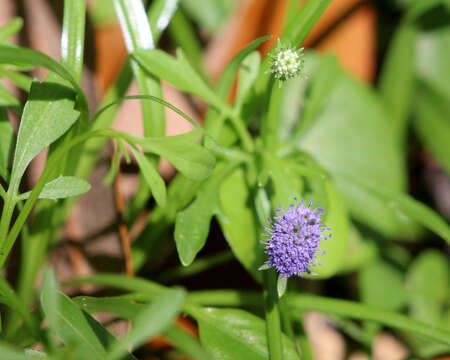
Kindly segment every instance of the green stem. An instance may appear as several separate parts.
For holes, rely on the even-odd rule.
[[[267,149],[271,150],[275,148],[277,144],[277,135],[280,116],[280,109],[282,105],[282,101],[284,88],[279,86],[278,82],[271,79],[271,90],[268,108],[267,112],[263,119],[261,126],[261,133],[262,139],[264,144]]]
[[[230,120],[238,134],[242,142],[242,145],[245,151],[252,153],[254,150],[254,145],[253,140],[249,132],[241,118],[234,113],[230,108],[226,107],[226,108],[221,110],[229,116]]]
[[[264,303],[266,319],[266,330],[269,353],[270,360],[283,360],[283,351],[281,339],[282,335],[280,319],[280,308],[277,290],[277,273],[272,269],[263,271],[264,291]]]
[[[14,211],[17,201],[17,194],[20,183],[20,179],[18,182],[12,173],[11,178],[12,180],[4,197],[4,204],[1,216],[0,225],[0,259],[7,256],[9,252],[7,242],[8,232]],[[4,262],[0,261],[0,269],[3,267],[3,263]]]
[[[6,192],[2,185],[0,183],[0,197],[4,199],[6,195]]]
[[[15,197],[12,191],[8,190],[5,196],[1,219],[0,224],[0,257],[2,257],[5,252],[7,247],[6,242],[8,231],[11,221],[15,206],[16,202]]]

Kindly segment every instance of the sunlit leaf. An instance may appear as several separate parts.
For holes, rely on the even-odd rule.
[[[66,177],[60,176],[45,185],[42,191],[39,195],[39,199],[50,199],[54,200],[77,196],[81,195],[89,191],[91,187],[87,181],[73,177]],[[31,192],[27,192],[17,196],[21,200],[26,200],[29,196]]]

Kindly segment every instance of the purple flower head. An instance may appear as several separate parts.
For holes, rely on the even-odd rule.
[[[295,204],[290,206],[288,210],[282,210],[281,206],[275,210],[276,215],[273,219],[269,218],[269,226],[265,226],[265,235],[268,239],[263,242],[265,245],[265,251],[269,257],[265,264],[276,269],[280,276],[285,277],[289,277],[293,275],[301,276],[302,272],[311,273],[310,265],[316,266],[316,254],[325,255],[319,248],[322,239],[326,239],[332,236],[331,234],[325,235],[323,231],[331,229],[322,223],[321,215],[325,213],[321,207],[312,208],[313,201],[309,202],[309,206],[305,206],[303,201],[299,202],[294,198]]]

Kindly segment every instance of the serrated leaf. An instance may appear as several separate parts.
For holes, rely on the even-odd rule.
[[[43,191],[39,194],[39,199],[49,199],[54,200],[61,199],[78,196],[83,194],[87,192],[91,189],[91,185],[87,181],[74,177],[67,177],[61,176],[44,185]],[[18,199],[22,200],[26,200],[32,192],[30,190],[29,192],[23,193],[18,196]]]
[[[237,163],[231,163],[222,166],[218,166],[213,174],[200,186],[195,199],[188,207],[177,214],[175,225],[175,232],[174,234],[178,253],[181,263],[185,266],[191,264],[197,254],[203,247],[206,241],[212,216],[220,213],[219,187],[224,179],[237,165]]]

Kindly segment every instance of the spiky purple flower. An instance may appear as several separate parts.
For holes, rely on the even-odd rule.
[[[276,215],[273,219],[269,218],[269,226],[265,226],[265,233],[263,236],[269,237],[263,242],[265,245],[265,251],[269,257],[265,263],[265,267],[269,266],[275,268],[278,273],[283,277],[289,277],[293,275],[301,276],[302,273],[311,273],[310,266],[316,266],[316,254],[324,255],[325,253],[320,250],[320,242],[332,236],[332,234],[324,234],[325,230],[329,231],[331,229],[322,223],[321,215],[325,213],[322,207],[312,208],[313,201],[309,202],[309,206],[305,206],[303,201],[299,202],[294,198],[296,204],[291,204],[288,210],[283,210],[281,207],[275,210]]]

